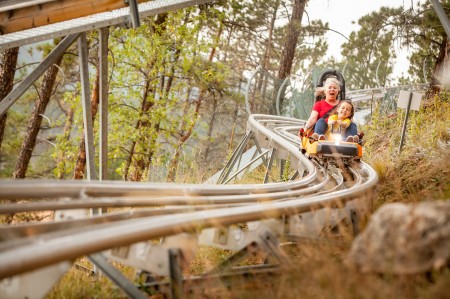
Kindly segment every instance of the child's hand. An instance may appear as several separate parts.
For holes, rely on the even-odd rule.
[[[341,122],[340,125],[342,128],[346,128],[350,125],[349,124],[345,122]]]
[[[330,120],[329,123],[329,125],[333,125],[338,121],[334,120]]]

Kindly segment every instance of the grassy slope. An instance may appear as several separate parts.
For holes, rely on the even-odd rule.
[[[405,116],[403,111],[399,110],[400,114],[389,117],[375,117],[372,123],[365,128],[368,132],[367,139],[365,161],[371,165],[379,174],[380,180],[378,189],[379,193],[375,203],[375,209],[384,203],[395,202],[406,202],[406,203],[437,199],[449,199],[450,163],[448,157],[450,153],[450,94],[443,97],[437,97],[424,103],[424,107],[420,112],[412,111],[409,117],[404,145],[399,155],[399,148],[402,128]]]
[[[366,140],[364,160],[376,170],[380,179],[377,189],[377,196],[374,202],[375,210],[384,204],[395,202],[411,203],[429,200],[448,200],[450,196],[450,120],[450,98],[448,94],[425,102],[420,112],[411,112],[408,122],[407,132],[401,154],[399,148],[402,128],[405,117],[404,110],[390,117],[375,115],[370,124],[363,128],[366,133]],[[300,246],[297,265],[291,269],[292,285],[285,290],[281,290],[277,297],[282,298],[295,298],[294,293],[302,294],[302,298],[449,298],[450,287],[450,267],[437,273],[403,276],[387,275],[363,275],[345,263],[345,257],[350,247],[351,241],[339,249],[335,246]]]
[[[373,121],[364,128],[367,141],[364,160],[375,168],[379,175],[378,195],[375,200],[375,209],[389,202],[403,202],[408,203],[429,200],[444,200],[450,198],[450,158],[450,97],[448,96],[427,101],[420,112],[412,112],[409,119],[406,138],[402,153],[398,153],[404,114],[400,109],[398,114],[390,117],[374,115]],[[345,257],[351,245],[351,238],[335,244],[331,242],[326,245],[310,244],[303,244],[287,250],[292,258],[292,262],[269,288],[234,289],[221,291],[211,295],[210,298],[301,298],[448,298],[450,282],[450,269],[428,275],[423,274],[406,276],[382,275],[363,275],[345,263]],[[72,269],[48,297],[51,298],[124,298],[123,294],[110,284],[106,278],[93,278],[77,270]],[[225,257],[223,252],[213,250],[200,253],[193,265],[200,273],[210,262],[215,263]],[[261,286],[267,285],[267,281],[260,281]]]

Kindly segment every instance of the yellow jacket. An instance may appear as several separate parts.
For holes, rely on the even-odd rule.
[[[338,119],[338,115],[331,115],[328,119],[328,128],[326,132],[324,133],[328,140],[333,129],[333,132],[340,132],[342,136],[343,135],[344,135],[346,129],[350,126],[351,120],[348,118],[345,119],[341,121],[341,125],[337,123]]]

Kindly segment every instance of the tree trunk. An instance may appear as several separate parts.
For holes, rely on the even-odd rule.
[[[140,171],[138,165],[141,165],[142,163],[139,158],[136,160],[133,169],[130,174],[131,167],[133,164],[133,159],[136,151],[137,141],[133,140],[130,148],[128,157],[125,165],[123,177],[125,181],[131,180],[132,181],[140,181],[144,170]],[[141,111],[141,116],[147,113],[153,107],[154,103],[150,103],[147,101],[150,91],[150,87],[151,81],[148,77],[144,89],[144,93],[142,98]],[[139,130],[140,127],[144,125],[140,118],[136,123],[135,130]]]
[[[173,81],[175,74],[175,64],[178,62],[179,58],[181,52],[180,47],[177,47],[176,52],[175,50],[173,62],[171,62],[171,65],[169,75],[166,83],[164,88],[161,89],[165,92],[163,92],[163,97],[165,97],[170,91],[172,87]],[[166,76],[162,76],[163,78]]]
[[[169,171],[167,177],[167,182],[174,182],[176,177],[176,171],[178,166],[179,158],[180,154],[183,147],[183,143],[180,141],[179,141],[176,148],[175,153],[171,160],[168,169],[169,167]]]
[[[221,36],[223,32],[223,28],[224,26],[222,21],[221,20],[219,27],[219,29],[216,36],[215,37],[214,46],[213,46],[209,56],[209,61],[212,61],[214,56],[215,56],[217,46],[219,43]]]
[[[206,89],[203,87],[195,104],[195,108],[194,113],[192,117],[195,120],[186,129],[186,123],[184,120],[180,125],[180,136],[178,140],[174,156],[172,158],[168,168],[169,170],[167,177],[167,182],[174,182],[176,178],[176,172],[178,165],[179,161],[179,157],[183,148],[184,143],[189,139],[192,134],[201,105],[201,104],[206,93]],[[188,93],[186,101],[189,101],[189,95]],[[186,109],[186,113],[183,114],[186,115],[188,108]]]
[[[124,181],[127,181],[133,156],[135,147],[136,145],[136,141],[133,141],[130,147],[129,153],[125,164],[123,175],[122,177]]]
[[[37,136],[39,132],[42,121],[42,116],[45,112],[47,106],[51,97],[59,68],[58,67],[61,63],[63,56],[61,56],[46,72],[39,93],[39,98],[35,104],[30,120],[29,120],[25,138],[22,144],[18,159],[13,174],[13,178],[25,178],[26,173],[36,142]]]
[[[83,179],[85,171],[86,165],[86,154],[85,135],[83,131],[80,142],[79,149],[76,163],[75,165],[73,179]],[[95,80],[91,97],[91,102],[92,120],[93,124],[98,111],[99,101],[99,89],[100,73],[100,69],[101,68],[97,67]],[[86,130],[86,128],[83,129]]]
[[[294,4],[291,19],[289,23],[286,38],[283,49],[278,74],[279,81],[277,85],[281,85],[282,81],[290,75],[296,48],[300,32],[301,26],[302,17],[307,0],[294,0]],[[272,113],[276,115],[276,96],[279,88],[276,88],[274,93],[273,102]],[[280,107],[282,107],[282,101],[283,97],[281,97],[280,102]]]
[[[441,89],[441,85],[447,82],[447,85],[450,81],[448,71],[450,68],[450,42],[445,35],[441,44],[438,58],[437,58],[430,83],[429,89],[427,93],[427,97],[430,97],[437,93],[439,93]],[[444,71],[447,70],[447,73]]]
[[[3,66],[0,70],[0,101],[4,99],[11,91],[13,87],[14,82],[14,78],[16,67],[19,49],[18,47],[10,49],[4,51],[2,65]],[[0,151],[3,139],[6,122],[7,116],[7,112],[0,117]]]
[[[271,17],[268,32],[268,39],[266,45],[265,51],[262,59],[262,63],[261,63],[264,71],[268,71],[268,67],[270,59],[270,55],[272,51],[273,36],[278,9],[280,4],[280,0],[276,0]],[[267,81],[268,74],[265,72],[261,72],[261,77],[258,84],[257,90],[261,93],[263,94],[262,88],[266,85],[265,84]]]
[[[134,158],[137,145],[137,141],[135,139],[131,145],[128,157],[123,176],[124,180],[139,181],[141,180],[147,164],[143,161],[144,157],[138,157]],[[154,106],[154,102],[150,102],[147,100],[150,94],[153,90],[151,84],[152,79],[147,77],[142,97],[141,112],[141,116],[147,114],[150,109]],[[135,129],[138,130],[143,126],[148,126],[148,123],[144,123],[140,118],[135,125]],[[130,168],[132,170],[130,173]]]
[[[210,148],[211,142],[210,142],[212,135],[213,129],[216,119],[217,97],[213,97],[212,114],[208,124],[207,143],[203,153],[202,157],[204,157],[203,161],[206,163],[207,163],[210,150]]]
[[[302,17],[307,0],[294,0],[294,4],[293,9],[292,16],[289,24],[286,38],[282,53],[279,71],[278,72],[278,78],[282,80],[289,76],[291,71],[292,66],[295,53],[296,46],[298,41],[301,25]]]
[[[70,108],[70,110],[66,112],[67,117],[63,133],[63,138],[65,142],[69,141],[70,139],[70,133],[72,129],[74,112],[73,108]],[[58,154],[58,162],[57,160],[58,170],[57,177],[58,179],[62,179],[64,178],[65,168],[66,170],[65,152],[61,150]]]

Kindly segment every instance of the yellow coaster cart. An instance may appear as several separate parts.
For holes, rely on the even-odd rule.
[[[310,158],[315,158],[322,164],[323,164],[331,160],[340,160],[344,162],[357,161],[361,159],[363,151],[362,148],[361,143],[362,135],[359,142],[350,142],[342,141],[340,133],[330,133],[330,139],[326,140],[317,140],[311,137],[312,133],[312,129],[305,130],[300,128],[299,135],[301,139],[300,149],[303,154]]]

